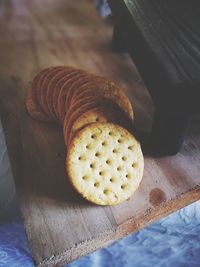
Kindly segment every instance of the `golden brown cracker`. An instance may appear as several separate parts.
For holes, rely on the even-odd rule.
[[[69,178],[76,191],[89,201],[99,205],[113,205],[118,204],[130,198],[139,186],[143,175],[144,163],[142,152],[138,141],[125,129],[117,125],[109,123],[93,123],[85,127],[76,134],[69,147],[66,162],[66,167]]]
[[[64,70],[62,69],[64,68],[56,68],[54,69],[49,71],[45,76],[42,82],[40,89],[40,102],[41,106],[46,114],[49,116],[51,116],[51,114],[47,101],[47,93],[49,85],[50,84],[52,79],[59,73]]]
[[[67,97],[70,89],[73,84],[81,75],[80,71],[78,70],[72,74],[75,74],[69,78],[71,79],[66,80],[61,86],[61,87],[57,100],[57,105],[58,111],[57,111],[60,122],[63,122],[65,115],[67,111],[70,107],[69,103],[68,105],[67,102]],[[56,102],[56,99],[55,100]]]
[[[66,83],[72,79],[75,75],[76,70],[75,72],[74,70],[74,72],[72,72],[63,76],[63,77],[56,82],[54,91],[53,92],[52,100],[53,102],[53,109],[60,124],[61,123],[62,123],[60,119],[59,113],[58,110],[58,98],[61,90],[65,83]],[[68,89],[66,88],[65,88],[66,90]]]
[[[71,107],[67,113],[64,120],[64,131],[65,135],[64,137],[66,145],[67,145],[68,141],[69,133],[70,130],[72,125],[73,125],[74,120],[76,120],[78,116],[79,116],[84,112],[90,109],[90,108],[94,108],[98,106],[99,101],[100,103],[100,98],[97,102],[93,97],[89,99],[88,98],[86,102],[85,99],[83,99],[75,104],[76,105],[71,106]]]
[[[30,116],[35,119],[39,121],[47,122],[51,121],[51,118],[47,116],[47,115],[42,112],[44,111],[40,111],[36,105],[35,104],[33,100],[32,93],[31,89],[26,100],[26,108]]]
[[[50,113],[53,118],[57,121],[58,121],[58,119],[55,111],[53,107],[53,97],[56,86],[56,85],[59,81],[65,77],[65,79],[69,79],[71,75],[72,75],[75,70],[74,68],[70,67],[66,68],[66,67],[62,69],[57,73],[53,76],[49,82],[47,90],[47,102]]]

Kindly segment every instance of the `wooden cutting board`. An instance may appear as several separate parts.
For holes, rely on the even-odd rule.
[[[144,176],[140,188],[131,199],[119,205],[111,207],[102,207],[91,204],[82,199],[72,188],[67,179],[65,169],[65,161],[66,153],[62,133],[62,128],[53,124],[40,123],[30,118],[25,109],[24,101],[26,92],[15,79],[10,78],[6,80],[0,80],[0,113],[16,183],[22,215],[34,260],[37,266],[60,266],[110,243],[180,208],[200,198],[200,134],[198,122],[193,124],[182,150],[177,156],[156,159],[145,155],[145,167]]]

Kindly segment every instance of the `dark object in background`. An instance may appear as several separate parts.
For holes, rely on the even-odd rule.
[[[186,0],[164,1],[134,0],[109,0],[115,23],[115,27],[113,37],[113,49],[120,51],[127,50],[134,60],[144,80],[156,106],[156,113],[151,136],[151,152],[161,155],[171,155],[177,153],[180,149],[183,142],[188,122],[192,116],[200,113],[200,10],[199,1],[195,0],[190,1]]]

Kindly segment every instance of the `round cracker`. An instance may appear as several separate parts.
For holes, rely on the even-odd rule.
[[[44,115],[43,109],[42,111],[41,106],[39,102],[38,92],[38,88],[40,84],[40,81],[44,75],[48,72],[49,68],[47,69],[45,69],[39,72],[34,78],[32,84],[31,89],[28,95],[29,103],[31,98],[32,100],[32,105],[33,103],[36,111],[36,112],[40,112],[38,114],[40,113],[43,114],[43,117],[47,117],[45,113]]]
[[[67,137],[68,135],[68,144],[70,143],[74,134],[74,132],[91,123],[98,122],[109,122],[117,124],[127,129],[132,129],[132,120],[130,120],[127,116],[127,115],[117,104],[112,101],[108,99],[104,99],[102,98],[101,102],[97,104],[95,109],[91,109],[85,112],[85,113],[81,112],[81,108],[77,109],[77,111],[73,113],[70,117],[68,124]]]
[[[82,90],[78,91],[81,92],[79,94],[75,94],[73,101],[80,98],[90,94],[95,95],[93,94],[98,94],[103,97],[106,98],[110,99],[119,105],[124,111],[131,120],[134,118],[132,106],[130,101],[122,89],[121,89],[113,82],[106,80],[103,78],[99,76],[94,75],[90,75],[91,77],[90,76],[91,81],[90,88],[85,88],[81,91]]]
[[[28,96],[26,102],[26,106],[27,110],[32,117],[37,120],[47,122],[51,121],[51,119],[44,113],[39,102],[38,91],[38,87],[39,89],[41,79],[45,76],[52,67],[44,69],[41,71],[34,77],[31,88],[29,91]]]
[[[47,101],[47,93],[49,86],[49,85],[54,77],[60,72],[64,70],[63,69],[62,67],[58,68],[55,68],[49,71],[48,72],[45,76],[42,82],[40,89],[40,102],[41,106],[46,114],[49,116],[51,116],[51,114]]]
[[[101,77],[97,77],[96,75],[96,82],[98,87],[103,91],[104,97],[106,97],[113,100],[115,102],[121,107],[131,120],[135,119],[134,118],[134,115],[132,105],[129,99],[123,90],[117,86],[114,82],[107,80]]]
[[[94,88],[97,92],[98,88],[102,91],[103,97],[110,98],[111,100],[111,98],[126,112],[129,117],[129,118],[133,120],[134,117],[133,110],[131,103],[129,99],[123,90],[117,86],[114,82],[105,79],[105,78],[86,72],[85,73],[86,77],[87,77],[95,82]],[[71,97],[69,97],[69,100],[71,100]],[[73,93],[70,94],[73,95]]]
[[[67,126],[68,128],[68,126],[71,121],[74,121],[74,119],[72,120],[72,116],[73,118],[75,113],[76,114],[79,116],[84,112],[91,108],[93,108],[98,107],[100,103],[104,103],[103,102],[103,98],[93,94],[94,95],[87,95],[81,99],[77,100],[75,103],[71,104],[69,109],[67,113],[66,114],[65,121],[67,121],[66,127]],[[104,100],[105,102],[106,100],[106,99]],[[77,116],[76,117],[77,119]]]
[[[72,101],[72,97],[77,88],[78,88],[80,87],[76,86],[77,82],[78,82],[83,79],[84,79],[85,75],[85,71],[80,71],[80,72],[76,80],[71,83],[67,92],[65,100],[65,104],[63,101],[63,108],[68,109],[66,110],[70,109],[72,103],[71,99]]]
[[[71,131],[72,133],[78,130],[84,126],[91,123],[98,122],[107,122],[107,118],[105,112],[104,112],[99,108],[94,108],[90,110],[83,113],[82,114],[73,124]]]
[[[49,117],[41,111],[39,110],[38,109],[33,100],[31,89],[26,100],[26,108],[30,116],[35,119],[39,121],[46,122],[50,122],[51,120],[51,118]]]
[[[69,138],[70,130],[72,126],[74,121],[84,112],[88,111],[89,109],[97,107],[101,101],[101,99],[98,99],[98,101],[92,97],[92,99],[90,96],[90,98],[86,100],[88,101],[82,100],[76,103],[76,105],[71,106],[70,110],[67,113],[64,119],[63,130],[65,143],[68,144]]]
[[[70,144],[72,139],[77,132],[78,131],[84,127],[92,123],[99,122],[108,122],[107,114],[106,116],[104,111],[103,113],[101,109],[100,111],[100,108],[94,108],[81,114],[81,116],[76,119],[76,120],[72,122],[71,127],[72,128],[67,131],[69,131],[69,135],[68,139],[69,141],[68,143]]]
[[[57,101],[58,107],[58,115],[61,123],[62,121],[63,123],[65,115],[67,111],[70,107],[70,104],[67,104],[67,97],[69,93],[69,91],[72,86],[82,74],[81,74],[80,70],[77,70],[72,77],[62,84],[58,97]]]
[[[91,82],[88,82],[82,86],[81,85],[80,90],[79,94],[78,94],[72,98],[71,103],[71,104],[75,104],[73,103],[85,97],[92,95],[94,96],[95,95],[99,95],[97,91],[95,91],[95,85],[93,81],[89,81]]]
[[[49,81],[46,78],[48,75],[49,79],[52,75],[54,73],[63,68],[60,66],[56,67],[53,67],[45,69],[48,71],[44,72],[44,73],[38,81],[37,90],[36,88],[37,92],[37,95],[38,101],[40,105],[41,108],[46,115],[48,115],[47,111],[45,110],[48,108],[45,106],[47,105],[43,106],[42,99],[43,91],[47,81]],[[44,96],[45,97],[46,97],[45,93]]]
[[[86,73],[84,73],[82,77],[81,77],[75,82],[71,88],[71,94],[69,96],[69,102],[72,103],[74,98],[75,100],[77,96],[79,96],[80,93],[84,90],[85,86],[87,86],[93,83],[93,75]]]
[[[125,129],[117,125],[109,123],[94,123],[85,127],[76,134],[69,147],[66,162],[66,167],[69,179],[76,190],[85,198],[89,201],[99,205],[113,205],[118,204],[130,198],[139,186],[143,175],[144,163],[143,155],[138,141]]]
[[[55,111],[53,107],[53,95],[57,82],[63,78],[64,77],[66,78],[64,79],[69,79],[71,75],[72,75],[75,70],[75,68],[71,67],[65,67],[62,69],[57,73],[53,76],[49,82],[47,90],[47,102],[51,117],[52,116],[57,122],[58,120],[58,119]]]
[[[58,80],[55,86],[55,89],[53,93],[53,109],[56,115],[56,116],[60,123],[62,123],[58,110],[58,103],[59,105],[58,101],[59,95],[62,89],[65,85],[67,83],[76,75],[76,71],[73,72],[68,75],[65,75],[65,76]],[[67,90],[67,87],[65,87],[65,90]]]

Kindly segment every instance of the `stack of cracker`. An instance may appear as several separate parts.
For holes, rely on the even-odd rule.
[[[37,74],[32,83],[32,86],[27,98],[26,105],[29,114],[35,119],[46,122],[56,122],[62,125],[65,143],[67,148],[66,169],[69,178],[73,186],[83,197],[92,202],[101,205],[112,205],[117,204],[131,197],[138,187],[141,181],[143,174],[144,164],[143,155],[139,143],[128,130],[133,121],[133,112],[131,104],[128,98],[122,90],[114,83],[103,78],[89,73],[83,70],[65,66],[47,68]]]

